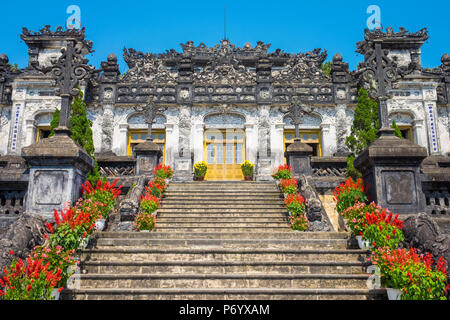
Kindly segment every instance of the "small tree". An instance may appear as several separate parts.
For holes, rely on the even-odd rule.
[[[50,132],[49,137],[54,136],[55,133],[54,130],[55,129],[59,126],[60,114],[60,110],[58,109],[57,108],[53,114],[53,117],[51,122],[50,125]]]
[[[378,109],[378,102],[370,98],[367,92],[364,88],[360,88],[358,92],[357,103],[354,115],[354,117],[351,129],[351,134],[346,139],[346,145],[351,153],[347,159],[347,176],[351,177],[356,180],[357,178],[361,177],[361,173],[354,167],[353,162],[356,157],[374,141],[378,138],[377,133],[379,128]]]
[[[74,98],[72,104],[71,108],[70,129],[72,133],[71,135],[71,139],[83,148],[89,156],[93,158],[95,162],[95,166],[88,174],[87,179],[92,184],[96,184],[100,177],[98,166],[98,164],[94,156],[95,150],[93,140],[92,121],[88,119],[86,111],[86,106],[81,89],[79,95]],[[53,118],[50,125],[51,132],[49,136],[54,136],[54,129],[59,126],[60,114],[60,110],[57,109],[53,114]]]
[[[395,120],[393,120],[392,125],[391,127],[395,130],[394,133],[395,136],[402,139],[403,137],[402,133],[396,124]]]

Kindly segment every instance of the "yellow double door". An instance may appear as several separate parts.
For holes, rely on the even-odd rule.
[[[208,169],[205,180],[215,181],[230,180],[244,180],[240,165],[245,161],[245,145],[244,132],[232,129],[234,130],[209,130],[205,133],[204,154],[204,158],[208,165]]]

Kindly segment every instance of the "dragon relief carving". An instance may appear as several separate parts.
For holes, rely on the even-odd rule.
[[[256,73],[248,71],[237,59],[229,55],[224,55],[218,62],[212,61],[201,71],[194,74],[194,82],[206,83],[229,84],[256,84]]]
[[[156,58],[158,57],[154,54],[138,52],[133,49],[127,50],[125,47],[124,52],[124,59],[127,63],[129,67],[129,71],[121,77],[121,81],[140,82],[149,82],[169,84],[176,84],[177,80],[175,74],[171,74],[164,64],[163,60]]]
[[[305,79],[314,80],[329,80],[329,77],[324,74],[321,67],[327,56],[327,51],[325,50],[321,52],[321,48],[315,48],[312,52],[300,53],[291,55],[283,69],[279,71],[273,71],[272,74],[274,82],[280,82],[301,81]]]

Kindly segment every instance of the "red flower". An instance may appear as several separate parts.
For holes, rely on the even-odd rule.
[[[9,250],[9,255],[14,255],[15,253],[12,249],[10,252]]]
[[[26,289],[28,291],[30,291],[32,289],[32,285],[30,284],[29,284]]]

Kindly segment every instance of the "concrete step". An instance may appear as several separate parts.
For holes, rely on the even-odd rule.
[[[94,261],[89,260],[85,261],[81,261],[81,268],[85,274],[147,274],[173,273],[184,274],[245,274],[339,274],[360,274],[365,272],[370,263],[358,261]]]
[[[286,249],[328,249],[343,250],[347,249],[347,241],[344,239],[282,239],[198,239],[161,239],[155,238],[151,239],[137,238],[132,239],[122,238],[98,238],[95,242],[95,248],[114,247],[131,247],[136,248],[141,247],[170,248],[203,248],[207,247],[226,248],[236,248],[247,249],[256,248],[277,249],[281,250]]]
[[[215,212],[201,213],[180,212],[176,213],[170,213],[166,212],[163,214],[157,215],[159,219],[165,218],[170,219],[174,218],[181,219],[201,219],[205,218],[220,219],[232,218],[233,219],[240,219],[244,218],[247,219],[251,219],[251,221],[255,221],[255,219],[280,219],[280,218],[284,219],[288,219],[288,213],[266,213],[262,212],[234,213]]]
[[[97,288],[93,289],[63,290],[62,299],[71,298],[79,300],[246,300],[250,299],[255,300],[361,300],[385,298],[386,294],[385,289],[370,290],[368,289],[328,289],[324,288],[318,289],[289,289],[267,288],[234,288],[182,289],[122,289]]]
[[[266,201],[283,202],[284,204],[284,199],[282,195],[278,194],[271,196],[267,195],[255,196],[231,195],[231,196],[225,194],[212,196],[211,195],[205,196],[207,195],[195,195],[191,194],[182,196],[178,195],[170,195],[164,194],[163,201],[172,201],[195,202],[199,201],[214,202],[216,201],[221,202],[242,202],[246,203],[249,201]]]
[[[252,226],[232,227],[224,227],[220,226],[208,227],[204,227],[198,226],[181,228],[177,226],[176,227],[172,226],[161,226],[157,225],[155,232],[175,232],[173,233],[180,232],[182,233],[187,232],[192,232],[196,233],[200,232],[205,233],[214,233],[223,232],[227,233],[234,232],[246,232],[250,233],[271,232],[275,231],[278,232],[293,232],[286,223],[285,227],[279,226],[281,227],[270,226],[272,227],[256,227]]]
[[[170,274],[86,274],[80,275],[80,284],[83,289],[108,288],[135,289],[158,288],[193,288],[191,289],[209,288],[281,288],[285,289],[312,288],[367,289],[368,274],[346,274],[342,275],[330,274],[288,274],[286,275],[280,274]]]
[[[198,202],[200,203],[190,204],[182,203],[174,204],[169,201],[164,201],[161,206],[161,209],[203,209],[207,208],[207,210],[214,210],[231,209],[229,208],[236,209],[285,209],[286,211],[284,204],[279,203],[275,204],[264,204],[256,203],[238,204],[210,203],[206,203]]]
[[[227,192],[219,191],[206,190],[202,191],[186,191],[188,190],[173,191],[169,190],[164,193],[164,198],[168,198],[173,196],[182,197],[196,197],[194,196],[205,198],[205,197],[216,198],[238,198],[243,197],[260,198],[273,197],[282,198],[282,195],[279,190],[277,191],[250,191],[247,189],[240,191],[231,191]]]
[[[204,197],[203,199],[194,200],[196,199],[187,198],[184,200],[169,198],[164,198],[162,205],[164,206],[168,205],[173,206],[206,206],[210,207],[219,206],[245,206],[253,205],[264,206],[281,206],[285,207],[284,201],[280,199],[250,199],[246,200],[232,199],[229,200],[225,199],[212,199]]]
[[[318,239],[329,240],[346,240],[349,238],[350,234],[346,232],[288,232],[290,233],[269,232],[253,233],[250,235],[247,233],[232,232],[224,233],[220,232],[216,233],[207,233],[209,234],[191,232],[169,233],[162,233],[164,232],[156,233],[152,232],[148,233],[138,232],[95,232],[92,237],[94,239],[108,238],[109,239],[142,239],[146,240],[157,239],[171,239],[192,240],[203,239],[218,240],[229,239],[252,240],[262,241],[265,240],[282,240],[286,239],[295,240],[303,239],[308,240]]]
[[[166,214],[158,216],[157,221],[158,225],[162,223],[190,223],[188,224],[196,223],[200,224],[209,223],[217,224],[228,223],[240,223],[238,224],[246,223],[251,225],[257,223],[288,223],[288,218],[287,214],[283,216],[281,215],[276,217],[272,216],[263,216],[249,217],[245,216],[241,217],[231,216],[204,216],[198,215],[192,216],[184,214],[182,215],[173,215]]]
[[[258,213],[287,213],[286,208],[236,208],[232,207],[224,208],[210,208],[206,207],[190,208],[168,208],[164,207],[159,209],[158,208],[158,213],[170,212],[171,213],[183,213],[187,212],[192,213],[209,213],[213,212],[232,213],[251,213],[249,212]]]
[[[81,253],[81,260],[88,258],[91,261],[285,261],[348,261],[356,262],[367,258],[366,253],[360,250],[334,250],[312,249],[308,250],[290,249],[252,248],[248,249],[215,247],[191,248],[146,248],[116,247],[103,247],[95,249],[85,250]]]
[[[262,227],[267,228],[276,227],[289,227],[287,221],[278,221],[267,220],[250,222],[242,221],[235,221],[232,219],[225,221],[217,222],[209,220],[210,221],[198,221],[194,222],[180,221],[172,221],[162,220],[164,221],[157,220],[156,228],[172,227],[177,228],[194,228],[198,227],[207,228],[216,228],[219,226],[222,228],[247,228]]]

